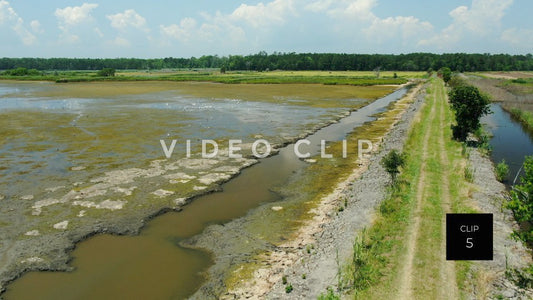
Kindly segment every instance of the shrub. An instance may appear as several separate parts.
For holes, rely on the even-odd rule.
[[[449,67],[444,67],[440,69],[440,74],[445,83],[448,83],[450,81],[452,73]]]
[[[520,78],[511,80],[513,83],[523,84],[527,84],[527,81],[526,80],[522,78]]]
[[[104,68],[97,72],[98,77],[99,76],[104,77],[111,77],[115,76],[116,70],[112,68]]]
[[[363,231],[360,237],[354,242],[353,249],[352,264],[353,270],[352,277],[354,290],[358,290],[363,289],[369,286],[372,281],[375,271],[372,266],[369,262],[371,252],[365,243],[365,231]]]
[[[527,156],[524,163],[524,174],[521,178],[521,184],[514,186],[511,192],[511,198],[507,205],[513,212],[516,220],[519,222],[524,222],[529,223],[529,226],[524,226],[526,229],[522,232],[515,232],[515,234],[528,243],[533,243],[533,227],[531,223],[533,219],[533,156]]]
[[[318,298],[318,300],[340,300],[340,296],[335,293],[331,287],[328,287],[327,289],[327,293],[325,294],[321,293]]]
[[[529,289],[533,288],[533,264],[530,264],[529,266],[525,268],[519,269],[514,268],[506,270],[505,274],[507,278],[514,282],[518,287],[525,289]]]
[[[495,168],[496,173],[496,177],[498,181],[503,182],[506,180],[509,174],[509,166],[506,164],[505,159],[502,159],[502,161],[496,165],[496,170]]]
[[[465,180],[471,183],[474,181],[474,174],[472,168],[470,166],[466,166],[464,170],[464,176]]]
[[[38,70],[34,69],[20,68],[14,68],[16,69],[7,70],[3,73],[4,75],[13,76],[26,76],[33,75],[33,76],[37,75],[41,75],[41,74]]]
[[[398,173],[400,172],[399,168],[405,165],[405,159],[406,159],[404,154],[397,151],[397,150],[393,149],[386,155],[382,158],[381,163],[382,165],[385,169],[390,175],[393,182],[394,183],[396,182],[396,178]]]
[[[291,283],[289,283],[289,284],[285,286],[285,292],[287,293],[291,293],[293,291],[293,287]]]
[[[453,76],[452,77],[449,81],[448,84],[450,87],[456,87],[463,86],[467,85],[467,82],[459,76],[457,75]]]

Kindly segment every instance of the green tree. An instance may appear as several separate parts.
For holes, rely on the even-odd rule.
[[[514,186],[511,192],[511,199],[507,205],[513,212],[516,220],[519,222],[529,222],[531,225],[533,218],[533,156],[526,156],[524,164],[524,174],[521,178],[521,184]],[[525,241],[530,243],[533,242],[533,226],[526,226],[528,228],[526,232],[519,234]]]
[[[112,68],[104,68],[97,72],[98,77],[99,76],[106,77],[111,77],[115,76],[115,74],[116,70]]]
[[[465,85],[467,85],[467,82],[459,76],[457,75],[455,75],[449,80],[448,85],[453,88]]]
[[[18,76],[39,75],[41,74],[38,70],[34,69],[28,69],[23,67],[19,67],[19,68],[12,69],[10,70],[6,70],[4,73],[4,75],[14,76]]]
[[[461,141],[465,141],[469,133],[473,133],[480,128],[480,119],[482,116],[491,112],[489,106],[490,102],[487,96],[483,95],[477,88],[469,85],[465,86],[454,87],[449,93],[449,97],[452,109],[454,110],[457,124],[452,126],[453,134],[454,138]]]
[[[441,68],[440,72],[442,76],[442,78],[446,84],[450,81],[452,73],[450,69],[451,68],[446,67],[442,67],[444,68]]]
[[[395,149],[393,149],[386,155],[382,158],[381,163],[381,164],[390,175],[393,182],[394,183],[396,182],[396,178],[398,173],[400,173],[400,172],[399,168],[405,165],[405,154],[401,153]]]

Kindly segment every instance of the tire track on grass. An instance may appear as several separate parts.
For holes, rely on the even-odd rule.
[[[422,211],[422,205],[425,194],[426,181],[425,181],[428,156],[428,146],[431,130],[431,126],[430,121],[434,118],[436,113],[435,106],[435,100],[433,96],[426,99],[430,101],[429,105],[431,105],[430,117],[425,120],[421,120],[421,122],[426,122],[426,126],[423,139],[421,163],[416,190],[416,202],[413,221],[408,231],[407,253],[405,259],[406,262],[400,272],[399,295],[398,293],[399,299],[412,299],[413,264],[416,251],[420,222]]]
[[[446,260],[446,222],[445,213],[452,213],[452,203],[450,193],[450,186],[449,182],[450,170],[449,161],[445,145],[444,129],[439,131],[439,135],[438,146],[440,154],[440,161],[443,170],[442,177],[442,193],[441,206],[444,213],[441,222],[441,256],[440,278],[443,284],[440,285],[439,292],[439,297],[442,299],[459,299],[456,281],[455,262]],[[438,87],[438,93],[436,96],[436,101],[439,108],[439,123],[444,125],[443,128],[448,125],[446,122],[445,110],[448,102],[444,87],[440,81]]]

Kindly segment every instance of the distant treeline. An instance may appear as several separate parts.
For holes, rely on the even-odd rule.
[[[185,58],[175,58],[171,57],[152,59],[124,58],[108,58],[104,59],[92,58],[0,58],[0,70],[4,70],[22,67],[22,68],[42,70],[99,70],[104,68],[149,70],[150,69],[179,69],[222,68],[226,70],[248,70],[252,71],[285,70],[371,71],[376,69],[406,71],[418,71],[437,70],[445,66],[455,71],[502,71],[533,70],[533,58],[532,54],[522,55],[496,54],[467,54],[463,53],[445,54],[417,53],[395,55],[383,54],[341,54],[319,53],[272,53],[261,52],[253,55],[208,56]]]

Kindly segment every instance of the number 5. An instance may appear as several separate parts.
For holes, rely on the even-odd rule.
[[[466,241],[466,248],[470,248],[469,249],[473,247],[474,245],[472,241],[473,238],[467,238]]]

